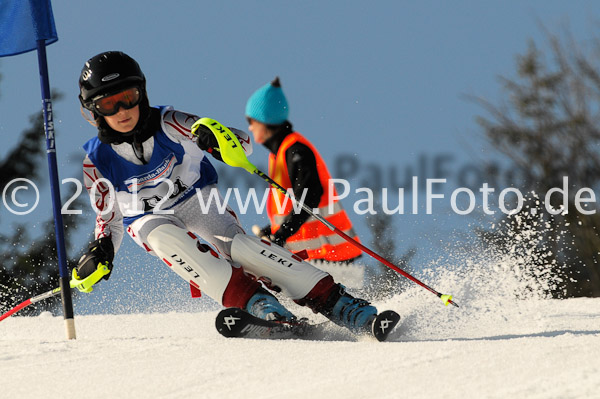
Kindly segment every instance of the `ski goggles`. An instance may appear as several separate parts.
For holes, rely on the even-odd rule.
[[[105,96],[93,100],[93,108],[96,113],[103,116],[111,116],[116,114],[121,107],[126,110],[130,109],[138,105],[141,101],[141,90],[137,87],[133,87],[114,94]]]

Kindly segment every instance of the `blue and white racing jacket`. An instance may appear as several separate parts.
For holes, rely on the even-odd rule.
[[[161,129],[142,144],[147,163],[143,164],[136,156],[130,143],[114,144],[103,144],[97,137],[88,141],[84,146],[87,155],[83,162],[84,182],[97,214],[95,232],[95,238],[111,236],[116,252],[120,245],[124,232],[124,227],[141,217],[162,210],[168,210],[195,194],[196,190],[217,182],[217,173],[205,154],[196,144],[196,139],[191,133],[191,126],[200,117],[174,110],[170,107],[161,107]],[[246,153],[251,154],[251,142],[247,134],[236,129],[232,129],[242,144]]]

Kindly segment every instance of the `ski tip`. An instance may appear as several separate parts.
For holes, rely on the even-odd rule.
[[[381,342],[385,341],[388,337],[391,332],[396,326],[400,320],[400,315],[392,310],[386,310],[377,315],[372,325],[372,332],[376,339]]]

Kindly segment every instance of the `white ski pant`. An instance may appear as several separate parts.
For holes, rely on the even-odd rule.
[[[172,214],[149,214],[135,221],[126,230],[136,243],[152,253],[152,248],[145,248],[144,244],[147,244],[148,235],[159,226],[165,224],[170,224],[193,233],[215,247],[226,259],[231,259],[231,243],[234,236],[244,231],[232,209],[227,206],[223,213],[219,208],[217,202],[223,203],[223,199],[218,192],[216,185],[210,185],[198,191],[194,196],[172,208]],[[214,198],[210,199],[211,189],[219,197],[218,202]],[[199,204],[201,200],[206,206],[205,213]]]
[[[152,255],[157,256],[190,284],[195,286],[220,303],[222,303],[224,293],[232,279],[232,267],[242,266],[244,270],[281,288],[283,293],[293,299],[302,299],[327,274],[280,247],[246,235],[235,214],[228,206],[222,213],[215,199],[215,193],[222,201],[215,184],[199,190],[196,195],[172,208],[172,214],[155,214],[147,215],[137,220],[128,227],[127,231],[134,241]],[[198,242],[194,235],[213,245],[219,252],[221,256]],[[200,206],[200,199],[206,206],[205,213]],[[215,191],[209,203],[211,190]]]

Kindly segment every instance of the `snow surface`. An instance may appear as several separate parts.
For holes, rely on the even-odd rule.
[[[356,337],[334,326],[324,341],[299,340],[275,341],[224,338],[213,328],[216,311],[76,316],[77,340],[66,341],[62,318],[45,313],[37,317],[12,317],[0,323],[0,398],[64,397],[69,398],[424,398],[600,398],[600,299],[539,300],[533,299],[504,301],[502,297],[492,298],[496,305],[490,307],[462,304],[461,308],[445,307],[433,296],[411,291],[397,296],[380,306],[397,309],[403,315],[403,324],[395,332],[390,342],[380,343],[368,337]]]
[[[401,325],[391,334],[389,342],[380,343],[369,337],[357,337],[337,326],[331,326],[324,339],[275,341],[224,338],[217,333],[213,323],[219,307],[205,298],[196,300],[194,309],[176,299],[170,301],[171,310],[180,305],[183,311],[156,311],[170,299],[157,294],[168,290],[156,290],[156,307],[149,306],[144,314],[135,308],[130,312],[76,316],[77,340],[67,341],[62,318],[45,313],[37,317],[12,317],[0,322],[0,398],[64,397],[69,398],[370,398],[525,398],[529,399],[600,398],[600,298],[547,299],[548,289],[560,287],[561,281],[549,273],[549,268],[543,265],[531,249],[537,245],[536,238],[522,232],[513,237],[517,245],[505,254],[473,249],[469,255],[457,249],[418,273],[417,278],[441,292],[453,294],[460,308],[446,307],[434,295],[415,284],[403,281],[401,293],[385,300],[373,301],[379,309],[393,309],[402,315]],[[324,318],[283,299],[289,309],[316,322]],[[104,286],[100,286],[84,300],[98,301],[97,308],[108,309],[103,292]],[[123,296],[111,295],[112,300],[118,302]],[[145,287],[144,294],[149,297],[154,293]]]

